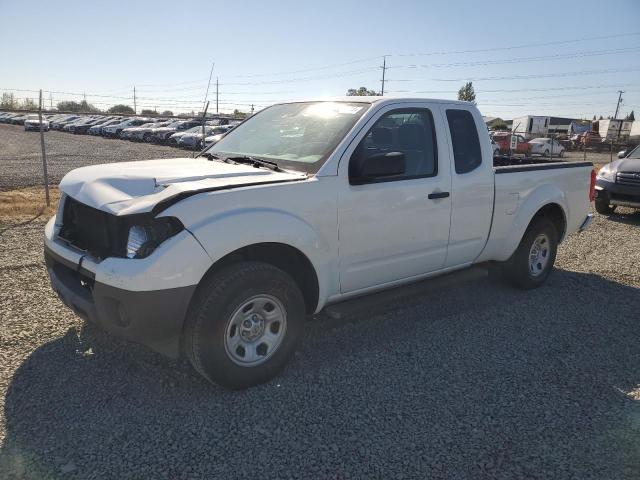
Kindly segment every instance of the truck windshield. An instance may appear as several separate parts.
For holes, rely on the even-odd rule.
[[[311,173],[316,173],[341,140],[367,109],[369,104],[357,102],[325,102],[307,102],[273,105],[250,118],[230,132],[221,140],[206,151],[219,156],[248,156],[276,162],[280,167]]]

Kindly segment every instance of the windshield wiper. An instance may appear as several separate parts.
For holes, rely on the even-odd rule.
[[[257,167],[260,166],[270,169],[277,172],[282,172],[283,170],[278,166],[276,162],[269,161],[249,156],[241,155],[243,156],[238,156],[224,157],[224,160],[228,160],[233,161],[237,163],[241,163],[250,164]]]
[[[208,159],[209,160],[217,160],[226,161],[226,159],[222,157],[209,152],[204,151],[199,153],[196,157],[202,156]]]

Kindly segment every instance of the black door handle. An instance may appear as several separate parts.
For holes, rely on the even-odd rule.
[[[449,197],[450,193],[448,192],[433,192],[435,193],[431,193],[428,195],[428,199],[438,199],[445,198]]]

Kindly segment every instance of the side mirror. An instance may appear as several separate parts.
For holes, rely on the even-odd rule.
[[[625,150],[618,152],[617,157],[619,159],[625,158],[627,153],[627,151]]]
[[[371,182],[381,178],[404,174],[405,172],[405,154],[402,152],[389,152],[376,154],[365,158],[352,158],[350,173],[350,184],[363,184]]]

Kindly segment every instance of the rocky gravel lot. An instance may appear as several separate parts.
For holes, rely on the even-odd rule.
[[[67,172],[79,167],[94,164],[185,156],[190,156],[191,152],[187,152],[166,146],[137,143],[87,135],[76,135],[52,130],[45,133],[45,139],[50,183],[57,184]],[[2,170],[0,177],[0,192],[15,188],[42,184],[42,165],[40,136],[39,132],[25,132],[23,126],[0,124],[0,163]]]
[[[560,248],[556,270],[544,287],[525,293],[485,278],[438,288],[424,287],[408,296],[398,289],[394,300],[363,307],[339,319],[323,314],[309,321],[307,332],[293,362],[275,381],[249,390],[234,393],[203,382],[185,361],[169,361],[143,348],[109,337],[83,323],[59,302],[49,287],[42,259],[42,218],[20,225],[0,223],[0,479],[146,479],[255,478],[640,479],[640,214],[623,211],[611,218],[597,215],[589,231],[571,236]],[[120,150],[118,141],[91,139]],[[126,143],[126,148],[149,147]]]

